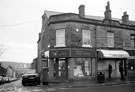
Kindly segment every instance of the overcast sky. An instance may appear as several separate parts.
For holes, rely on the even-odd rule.
[[[127,14],[129,14],[129,19],[135,21],[135,0],[0,0],[0,60],[4,61],[8,61],[21,62],[31,63],[33,59],[37,57],[37,46],[38,34],[41,30],[41,16],[43,15],[44,11],[45,10],[61,12],[67,13],[71,12],[74,13],[78,13],[78,9],[79,5],[84,4],[85,6],[85,14],[87,15],[104,16],[105,6],[107,5],[107,1],[110,1],[110,7],[112,11],[112,17],[121,19],[121,15],[122,16],[124,11],[127,11]]]

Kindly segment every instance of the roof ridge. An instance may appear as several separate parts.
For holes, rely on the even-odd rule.
[[[55,11],[45,10],[44,12],[47,16],[49,20],[50,16],[55,15],[63,14],[67,14],[72,13],[73,14],[77,14],[77,13],[67,12],[69,13],[63,12],[59,12]],[[90,15],[85,15],[85,18],[99,20],[103,20],[104,18],[104,16],[100,16]],[[117,18],[112,18],[112,20],[115,20],[120,22],[121,24],[122,20],[123,19]],[[131,20],[129,20],[129,23],[130,25],[133,24],[135,25],[135,21]],[[78,14],[78,15],[79,15],[80,14]]]

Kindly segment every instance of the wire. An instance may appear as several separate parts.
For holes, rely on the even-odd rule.
[[[38,19],[36,20],[28,21],[19,23],[6,25],[0,25],[0,27],[6,27],[15,26],[22,25],[35,22],[40,21],[42,19]]]

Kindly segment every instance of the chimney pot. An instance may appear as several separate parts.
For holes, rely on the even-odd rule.
[[[110,10],[110,2],[108,1],[107,3],[106,10]]]

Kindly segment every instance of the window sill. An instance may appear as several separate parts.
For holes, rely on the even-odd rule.
[[[57,45],[54,47],[65,47],[65,45]]]
[[[90,45],[84,45],[81,47],[93,47]]]

